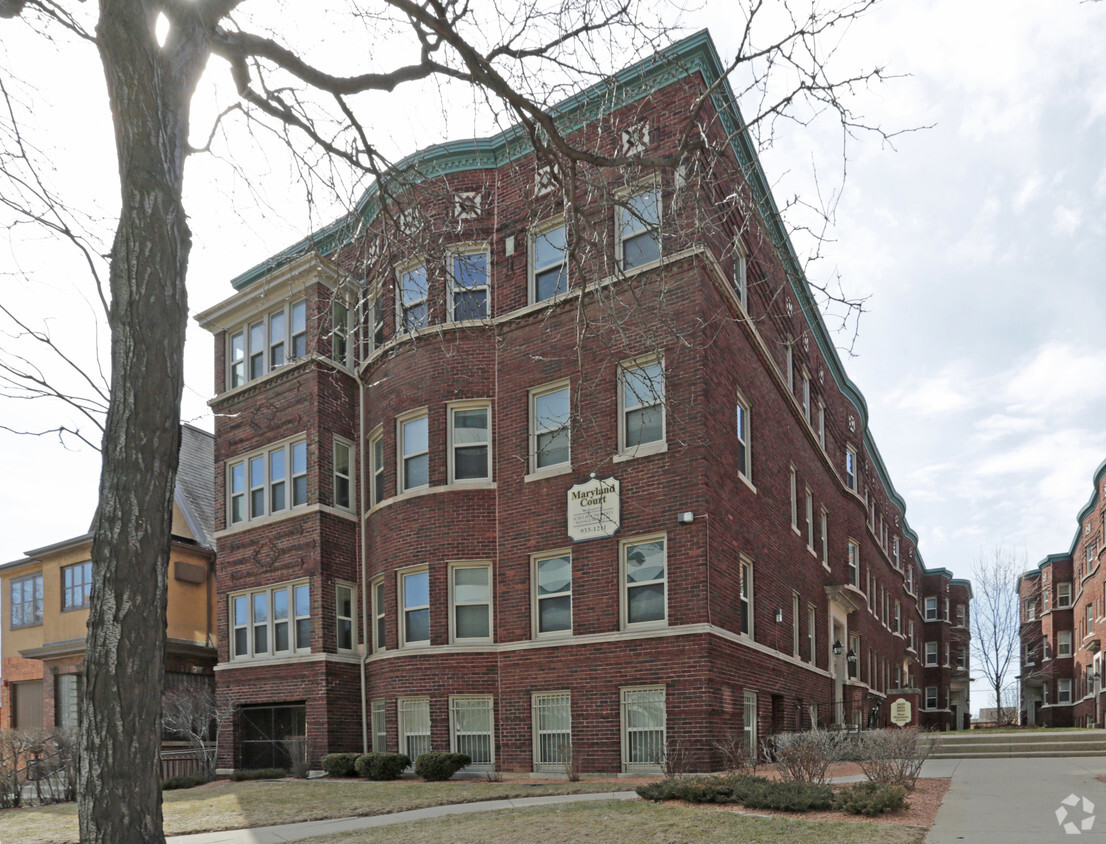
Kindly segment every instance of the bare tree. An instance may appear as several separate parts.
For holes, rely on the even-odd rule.
[[[184,687],[165,691],[162,700],[162,719],[165,730],[183,737],[189,742],[197,758],[202,763],[205,779],[214,779],[222,727],[232,715],[229,707],[218,707],[213,688],[209,685],[192,684]]]
[[[0,0],[0,18],[17,18],[48,39],[63,33],[96,48],[106,77],[115,135],[121,206],[108,262],[105,302],[111,336],[109,405],[103,423],[101,480],[92,554],[93,578],[85,671],[87,695],[81,731],[80,806],[82,842],[162,841],[158,756],[171,507],[177,463],[187,301],[185,281],[192,240],[182,199],[195,89],[209,65],[227,71],[240,99],[209,128],[205,149],[226,138],[223,130],[236,118],[291,143],[305,176],[327,178],[344,169],[379,179],[391,166],[371,140],[373,125],[358,113],[357,96],[435,77],[471,86],[522,126],[531,144],[571,181],[577,165],[618,169],[631,158],[572,144],[546,108],[580,79],[601,79],[605,57],[625,58],[651,48],[664,31],[640,23],[658,19],[631,0],[524,4],[494,13],[451,0],[390,0],[370,10],[359,4],[316,10],[318,16],[341,13],[366,32],[369,70],[348,75],[317,67],[293,42],[298,32],[279,34],[249,16],[240,0],[100,0],[95,22],[90,11],[49,0]],[[834,114],[846,135],[867,126],[847,108],[841,94],[883,76],[879,68],[833,79],[824,64],[836,37],[876,1],[848,0],[825,8],[813,0],[801,13],[783,6],[791,26],[761,39],[753,25],[762,3],[745,8],[745,34],[727,73],[756,109],[744,128],[769,142],[777,120],[806,121],[822,109]],[[406,37],[410,55],[389,69],[377,70],[373,44]],[[27,217],[74,241],[52,191],[41,189],[48,210]],[[98,399],[75,408],[98,425],[104,390],[92,379]],[[689,151],[700,141],[694,113],[679,144]],[[671,168],[676,163],[637,156],[636,165]],[[10,377],[34,382],[36,370],[17,367]],[[66,401],[66,393],[43,386],[40,391]],[[10,132],[21,139],[14,113],[9,111]],[[24,335],[43,340],[24,323]]]
[[[973,597],[970,617],[971,643],[974,665],[983,672],[983,677],[993,694],[999,723],[1011,723],[1008,692],[1008,678],[1011,668],[1015,669],[1020,650],[1020,607],[1015,585],[1018,577],[1026,568],[1026,563],[1013,552],[1001,546],[980,553],[973,571]],[[1016,718],[1018,709],[1014,704],[1012,717]]]

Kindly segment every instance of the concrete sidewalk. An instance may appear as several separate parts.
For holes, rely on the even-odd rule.
[[[922,776],[949,776],[938,772],[942,767],[951,768],[952,781],[932,829],[926,839],[927,844],[948,844],[968,841],[972,844],[1014,844],[1069,840],[1068,835],[1083,834],[1100,841],[1106,833],[1106,784],[1098,781],[1096,776],[1106,774],[1106,757],[1078,757],[1074,758],[1021,758],[928,760]],[[1067,831],[1062,824],[1073,824]]]
[[[471,813],[505,809],[600,800],[624,800],[637,798],[635,791],[545,796],[445,805],[376,816],[315,821],[241,830],[234,830],[167,837],[167,844],[280,844],[329,834],[367,830],[399,823]]]

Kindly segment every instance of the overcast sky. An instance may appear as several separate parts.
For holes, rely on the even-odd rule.
[[[1035,564],[1046,554],[1069,549],[1077,512],[1091,493],[1091,474],[1106,455],[1106,349],[1103,338],[1106,205],[1106,3],[1026,0],[918,0],[886,4],[852,27],[834,57],[843,69],[879,65],[900,77],[857,95],[854,104],[867,120],[888,130],[931,127],[894,138],[893,147],[863,133],[848,146],[848,172],[831,236],[809,274],[819,282],[838,276],[850,297],[869,297],[847,370],[868,401],[871,427],[929,567],[946,567],[969,578],[978,552],[1002,543]],[[189,162],[186,202],[195,238],[188,284],[193,314],[230,295],[229,279],[331,217],[308,206],[283,160],[248,161],[251,173],[268,172],[247,185],[222,158],[211,156]],[[91,49],[50,51],[11,22],[1,23],[0,61],[22,73],[20,96],[32,109],[40,143],[57,169],[47,175],[92,214],[110,219],[116,198],[109,120],[97,58]],[[98,454],[0,433],[0,561],[87,530],[95,502]],[[63,249],[20,232],[0,247],[2,300],[36,325],[44,322],[81,360],[91,361],[93,295],[79,264],[67,263]],[[840,135],[826,121],[809,128],[786,125],[762,160],[780,202],[793,195],[814,201],[813,161],[824,199],[838,187],[841,164]],[[415,109],[409,97],[380,98],[379,144],[397,155],[434,141],[488,132],[490,124],[467,103],[432,94]],[[212,390],[211,337],[193,326],[188,342],[184,418],[210,430],[206,401]],[[723,57],[731,55],[739,28],[730,0],[712,0],[684,17],[685,33],[709,26]],[[205,81],[196,97],[196,126],[207,120],[227,96]],[[19,424],[32,412],[18,402],[0,399],[0,421]]]

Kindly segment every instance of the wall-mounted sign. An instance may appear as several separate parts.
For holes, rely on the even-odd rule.
[[[605,479],[592,478],[569,488],[567,495],[567,531],[570,538],[577,542],[612,536],[620,529],[620,481],[612,477]]]
[[[911,704],[906,698],[899,698],[892,703],[890,720],[895,726],[903,727],[911,722]]]

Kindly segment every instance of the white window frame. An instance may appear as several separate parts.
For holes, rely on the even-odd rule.
[[[659,769],[666,749],[667,727],[667,706],[665,685],[648,686],[620,687],[620,741],[623,772],[636,771],[655,771]],[[633,747],[635,743],[654,745],[655,759],[634,760],[635,753]],[[645,720],[642,716],[656,715],[650,709],[655,709],[659,703],[661,722],[659,726],[654,723],[638,724],[639,719]],[[656,735],[653,739],[634,739],[635,734],[643,736],[648,733]]]
[[[491,402],[487,400],[465,400],[449,403],[447,407],[448,430],[447,434],[449,443],[448,456],[448,476],[450,484],[488,483],[492,480],[493,455],[492,451],[493,435],[492,428],[493,418]],[[457,442],[458,429],[455,423],[457,413],[483,411],[486,418],[486,437],[485,441]],[[474,449],[483,447],[485,450],[485,475],[468,478],[456,478],[456,452],[461,449]]]
[[[737,446],[738,473],[752,483],[751,425],[750,404],[739,395],[735,404],[735,429]]]
[[[235,389],[260,378],[288,363],[306,355],[306,299],[301,298],[287,303],[283,307],[255,315],[226,334],[226,389]],[[278,317],[282,326],[278,333],[273,331],[273,319]],[[236,357],[235,345],[240,343],[241,357]],[[256,372],[253,362],[255,358],[260,359],[260,366]],[[302,320],[303,326],[296,331],[296,320]],[[241,373],[235,373],[236,365],[241,365]],[[277,361],[278,348],[281,360]],[[253,332],[260,326],[260,333]]]
[[[357,311],[355,306],[351,307],[336,293],[331,302],[331,360],[351,370],[356,367],[356,356],[355,352],[357,347],[356,330],[357,321],[356,317]],[[340,353],[339,347],[344,344],[344,354]]]
[[[829,569],[829,553],[828,524],[828,511],[823,507],[820,512],[821,548],[821,554],[820,556],[822,564]]]
[[[925,667],[934,667],[938,665],[939,654],[938,651],[939,643],[936,641],[925,641],[924,662]]]
[[[310,582],[306,578],[253,589],[236,591],[227,595],[230,657],[233,662],[287,657],[298,654],[311,653],[312,616],[310,610]],[[287,616],[279,622],[275,617],[275,597],[278,592],[286,593]],[[286,634],[289,648],[276,650],[276,626],[282,622],[287,628]],[[297,612],[297,596],[300,589],[306,587],[308,591],[308,611],[306,615]],[[245,622],[240,624],[235,605],[238,600],[245,600],[246,612]],[[259,652],[256,646],[256,636],[259,629],[265,630],[266,649]],[[263,596],[265,603],[265,618],[259,621],[256,615],[256,600]],[[246,652],[239,652],[236,634],[237,630],[244,630],[246,637]],[[306,637],[300,635],[299,622],[305,619],[309,622]]]
[[[1057,704],[1072,703],[1072,682],[1070,678],[1059,678],[1057,688]]]
[[[448,317],[450,322],[461,321],[482,322],[492,318],[492,293],[491,282],[492,266],[490,252],[486,244],[456,245],[447,254],[447,297]],[[457,281],[456,261],[481,255],[485,258],[484,284],[467,287]],[[480,292],[482,290],[485,295],[483,316],[461,320],[457,317],[456,301],[459,294]]]
[[[1057,609],[1072,607],[1072,586],[1071,582],[1060,582],[1056,584],[1057,592]]]
[[[668,626],[668,571],[667,558],[668,546],[666,533],[661,532],[621,540],[619,545],[620,575],[621,586],[620,590],[622,629],[633,629]],[[659,542],[662,546],[661,550],[663,569],[661,577],[646,581],[637,581],[632,584],[628,582],[628,548],[649,544]],[[663,613],[661,618],[638,621],[630,621],[630,591],[657,584],[661,584]]]
[[[431,325],[430,301],[429,297],[430,279],[427,262],[423,261],[416,261],[398,266],[395,271],[396,278],[395,289],[396,323],[396,335],[405,335],[414,333]],[[404,288],[408,277],[416,279],[421,269],[423,287],[421,297],[412,298],[408,301],[404,299]],[[408,313],[414,311],[420,307],[426,308],[424,317],[408,321]]]
[[[820,398],[818,401],[818,440],[822,449],[825,450],[826,446],[825,410],[825,404]]]
[[[754,613],[755,581],[753,560],[742,555],[739,559],[739,571],[740,575],[739,584],[738,633],[754,640]],[[743,623],[743,614],[747,621],[747,625]]]
[[[813,494],[809,488],[805,488],[805,512],[807,543],[807,548],[812,554],[816,553],[815,548],[814,509]]]
[[[304,507],[308,502],[308,473],[306,439],[302,434],[284,441],[227,461],[225,468],[226,476],[226,523],[228,527],[256,522],[270,517]],[[281,452],[284,463],[284,476],[275,482],[272,477],[273,456]],[[255,483],[252,467],[259,458],[263,469],[261,483]],[[285,504],[278,508],[273,507],[277,486],[281,486]],[[263,501],[263,512],[254,514],[255,493],[260,493]],[[236,467],[241,467],[243,486],[240,490],[235,484],[234,474]],[[235,499],[241,497],[242,502],[241,517],[235,519]],[[303,465],[302,471],[296,471],[297,457],[302,457]]]
[[[1064,658],[1071,657],[1073,653],[1073,631],[1069,630],[1057,631],[1057,649],[1056,654],[1057,658]]]
[[[785,364],[786,370],[785,374],[788,391],[793,397],[795,388],[794,375],[794,341],[789,336],[785,342]]]
[[[860,588],[860,544],[855,540],[849,537],[847,545],[847,571],[849,584],[858,589]],[[871,604],[871,597],[869,601]]]
[[[543,222],[532,228],[528,235],[528,301],[532,304],[555,300],[569,291],[569,273],[567,228],[563,217],[558,217]],[[549,235],[559,229],[566,244],[560,261],[549,261],[543,264],[538,265],[538,240],[542,239],[550,243]],[[538,283],[539,276],[549,273],[558,269],[557,278],[563,280],[563,291],[559,281],[553,294],[539,298]],[[554,244],[550,244],[554,252],[560,251]]]
[[[855,492],[857,491],[857,453],[855,448],[848,444],[845,449],[845,480],[847,488]]]
[[[808,659],[811,664],[815,664],[817,651],[816,649],[817,609],[814,604],[808,604],[807,611],[807,619]]]
[[[350,512],[354,512],[356,500],[355,481],[356,452],[353,443],[336,435],[333,439],[332,449],[333,503],[336,508]],[[339,470],[339,451],[345,451],[347,471],[344,476]],[[344,481],[348,503],[344,505],[339,502],[339,491]]]
[[[370,467],[370,508],[379,505],[386,497],[384,493],[384,473],[385,469],[384,446],[384,440],[382,426],[378,426],[369,437],[368,448]]]
[[[551,638],[572,636],[573,630],[572,557],[570,548],[531,555],[532,599],[532,629],[534,638]],[[562,559],[566,557],[569,567],[569,579],[567,589],[542,596],[539,591],[539,570],[543,562]],[[568,597],[569,607],[569,625],[567,629],[549,630],[542,630],[542,602],[562,599]]]
[[[424,407],[404,413],[396,418],[397,440],[397,492],[402,493],[414,490],[427,488],[430,484],[430,465],[429,456],[430,442],[429,419],[428,409]],[[406,452],[407,446],[405,431],[405,426],[422,419],[426,427],[426,448],[421,450]],[[425,455],[427,467],[427,483],[407,485],[406,466],[408,460],[414,460]]]
[[[936,710],[939,706],[939,690],[937,686],[927,686],[925,689],[925,710]]]
[[[809,424],[812,422],[811,385],[810,374],[804,365],[802,368],[800,376],[801,380],[801,403],[804,420]]]
[[[385,579],[383,575],[370,580],[370,597],[373,623],[372,630],[372,652],[380,652],[386,650],[386,621],[387,615]]]
[[[910,650],[916,650],[915,628],[915,624],[913,620],[908,621],[908,642]]]
[[[663,356],[653,354],[643,356],[619,363],[617,385],[619,422],[618,437],[619,456],[626,458],[663,452],[667,450],[666,399],[665,369]],[[629,414],[649,408],[659,408],[661,428],[660,438],[634,444],[629,446]],[[652,396],[638,396],[633,387],[627,387],[627,373],[638,372],[654,366],[659,367],[659,391],[653,378],[638,380],[647,380]],[[634,394],[635,404],[627,406],[625,394],[629,388]]]
[[[532,692],[531,699],[533,750],[533,765],[535,772],[563,772],[565,767],[566,753],[572,753],[572,735],[571,693],[567,691],[552,691],[550,692]],[[554,720],[557,728],[548,729],[548,720]],[[567,729],[560,727],[560,721],[567,721]]]
[[[923,619],[928,622],[938,620],[937,596],[928,596],[924,598],[924,612]]]
[[[427,566],[418,566],[397,570],[397,595],[399,638],[399,644],[400,648],[426,647],[430,645],[432,632],[432,619],[430,615],[430,602],[429,570]],[[424,573],[427,578],[427,604],[408,604],[406,590],[406,578],[416,576]],[[426,611],[428,620],[426,639],[419,639],[408,641],[406,631],[408,613]]]
[[[898,634],[902,634],[902,627],[901,623],[902,619],[901,608],[901,603],[899,600],[895,600],[893,614],[894,632]]]
[[[735,293],[742,309],[748,314],[748,252],[740,235],[734,237],[734,257],[733,280]]]
[[[797,472],[793,464],[789,470],[789,481],[790,485],[789,489],[791,528],[795,533],[799,533],[798,514],[798,495]]]
[[[382,753],[387,752],[386,701],[381,698],[371,700],[371,742],[372,752]]]
[[[801,633],[801,598],[797,592],[793,592],[792,599],[792,617],[793,657],[798,659],[800,655]]]
[[[571,411],[571,386],[567,379],[533,388],[529,391],[530,473],[548,472],[553,473],[571,469],[571,444],[572,434]],[[562,424],[543,426],[543,420],[538,417],[538,403],[540,399],[564,391],[569,413]],[[568,452],[566,460],[541,464],[542,449],[541,440],[543,436],[555,436],[563,430],[568,440]]]
[[[449,607],[450,641],[456,644],[490,642],[494,639],[493,598],[494,588],[491,563],[487,561],[465,561],[449,563]],[[486,573],[487,590],[486,599],[462,601],[457,599],[457,585],[456,580],[458,572],[482,570]],[[458,629],[457,616],[458,610],[465,607],[486,608],[487,636],[461,636]]]
[[[660,188],[655,182],[649,181],[636,186],[631,190],[621,192],[618,197],[614,216],[617,265],[622,272],[634,271],[651,265],[663,256],[661,232],[663,221],[663,204]],[[632,267],[627,267],[625,259],[625,245],[631,241],[648,236],[651,230],[655,241],[658,258]],[[632,212],[629,206],[638,198],[651,194],[654,198],[656,211],[656,222],[652,224],[641,214]]]
[[[450,752],[467,754],[473,761],[463,770],[482,771],[492,771],[495,767],[495,755],[494,700],[491,695],[450,695],[449,700],[449,718]],[[487,730],[465,729],[464,716],[467,710],[487,715]],[[488,759],[480,759],[465,742],[465,737],[483,737],[487,739]]]
[[[356,652],[358,648],[357,613],[357,590],[356,585],[348,582],[338,581],[335,585],[336,648],[340,652]],[[350,647],[343,647],[341,643],[342,628],[343,622],[348,622],[350,639]],[[342,614],[341,610],[342,604],[342,590],[349,592],[350,612],[348,616]]]
[[[748,751],[759,754],[758,718],[759,717],[757,691],[745,689],[743,693],[743,701],[742,718],[745,747]]]
[[[398,752],[407,755],[413,765],[419,754],[432,751],[430,704],[429,697],[398,697],[397,705]]]

